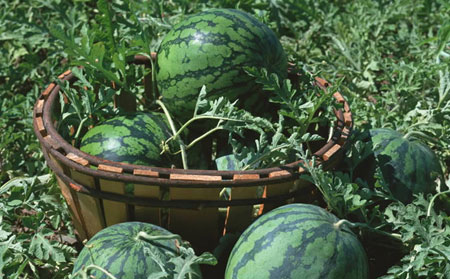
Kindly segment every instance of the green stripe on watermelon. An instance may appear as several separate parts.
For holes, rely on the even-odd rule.
[[[72,274],[76,274],[85,266],[93,264],[97,265],[111,273],[117,278],[126,279],[147,279],[150,275],[161,271],[161,264],[166,265],[170,259],[179,255],[177,245],[177,239],[145,240],[139,236],[139,232],[144,232],[148,235],[153,236],[169,236],[174,234],[158,226],[147,223],[137,222],[127,222],[114,225],[100,231],[90,239],[82,250],[75,262]],[[96,269],[89,273],[97,279],[105,279],[110,277]],[[200,275],[198,266],[194,266],[196,273]],[[196,276],[194,274],[192,278],[201,278],[201,276]]]
[[[400,133],[391,129],[380,128],[370,130],[371,141],[376,163],[380,168],[384,179],[387,183],[394,197],[405,203],[410,202],[413,198],[413,194],[423,193],[426,194],[435,192],[435,180],[442,177],[442,171],[437,157],[429,147],[417,141],[407,139]]]
[[[169,166],[169,158],[160,154],[162,150],[160,144],[171,135],[163,114],[153,112],[151,113],[140,113],[118,116],[90,129],[83,138],[81,142],[80,150],[89,154],[113,161],[136,164],[155,166]]]
[[[256,86],[255,82],[243,70],[244,66],[266,67],[270,72],[276,72],[282,77],[286,77],[287,59],[281,45],[273,32],[265,25],[252,16],[244,12],[231,9],[212,9],[207,11],[194,15],[179,23],[165,36],[158,50],[156,68],[156,76],[158,88],[167,107],[179,118],[184,120],[192,116],[198,93],[201,87],[205,84],[208,93],[208,97],[215,98],[219,96],[226,96],[231,100],[246,98]]]
[[[232,251],[228,262],[225,277],[226,279],[245,278],[255,278],[255,273],[259,279],[274,278],[350,278],[361,279],[368,278],[368,265],[365,251],[355,235],[345,227],[336,228],[335,224],[339,221],[335,216],[321,208],[313,205],[299,204],[292,204],[277,208],[259,218],[242,234]]]

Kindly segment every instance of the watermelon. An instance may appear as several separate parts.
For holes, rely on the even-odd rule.
[[[113,161],[133,164],[155,166],[170,166],[170,159],[160,154],[162,150],[161,143],[171,136],[165,116],[160,113],[153,112],[151,113],[134,113],[115,117],[106,121],[101,124],[94,127],[87,132],[82,139],[80,149],[82,151],[101,158]]]
[[[355,234],[347,228],[346,224],[338,223],[339,219],[332,214],[317,206],[308,204],[289,204],[275,209],[263,215],[248,227],[243,233],[233,248],[226,267],[225,279],[244,279],[248,278],[269,279],[291,279],[304,278],[313,279],[317,278],[328,279],[363,279],[368,278],[368,261],[364,249]]]
[[[412,201],[414,194],[422,193],[427,194],[435,191],[435,180],[442,176],[442,170],[437,157],[429,147],[418,141],[406,139],[402,134],[394,130],[385,128],[377,128],[369,131],[372,148],[376,166],[380,167],[383,178],[386,181],[393,196],[404,203],[408,203]]]
[[[191,16],[174,26],[163,39],[157,52],[156,65],[156,74],[157,86],[163,101],[171,112],[179,119],[185,120],[192,117],[198,94],[202,86],[206,85],[207,98],[213,99],[223,95],[233,101],[238,98],[247,99],[241,103],[254,104],[260,104],[261,100],[257,93],[255,80],[244,72],[243,67],[247,66],[264,67],[270,72],[276,73],[283,78],[287,75],[287,59],[283,49],[275,34],[265,25],[252,16],[242,11],[231,9],[211,9]],[[251,108],[250,104],[247,108]]]
[[[166,268],[166,272],[170,273],[168,262],[173,258],[178,256],[177,239],[169,239],[149,240],[140,236],[140,231],[152,236],[170,236],[174,234],[158,226],[152,224],[139,222],[127,222],[113,225],[102,230],[93,236],[86,244],[75,261],[72,275],[79,273],[82,268],[94,264],[106,270],[117,278],[124,279],[146,279],[151,275],[162,271],[160,265]],[[105,279],[110,278],[101,271],[93,268],[89,275],[95,276],[96,279]],[[201,276],[198,265],[192,266],[191,278],[201,278]]]

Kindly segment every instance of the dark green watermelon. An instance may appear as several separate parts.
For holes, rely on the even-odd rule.
[[[157,52],[156,71],[157,86],[165,104],[176,117],[184,120],[192,117],[198,94],[202,86],[206,85],[207,96],[212,99],[224,95],[232,101],[238,98],[244,103],[257,105],[261,97],[255,89],[256,85],[253,78],[249,77],[243,70],[244,66],[264,67],[270,72],[276,73],[283,78],[287,75],[287,59],[283,49],[275,34],[265,25],[252,16],[242,11],[231,9],[211,9],[192,16],[174,26],[172,30],[164,37]]]
[[[96,234],[87,243],[80,253],[74,264],[73,275],[86,266],[94,264],[108,271],[117,278],[124,279],[146,279],[152,274],[161,272],[160,263],[167,268],[167,273],[169,270],[167,264],[171,258],[179,256],[176,239],[146,240],[138,236],[139,232],[144,232],[151,236],[167,236],[172,235],[172,233],[158,226],[147,223],[137,222],[126,222],[107,227]],[[93,269],[90,274],[97,279],[105,279],[110,278],[97,269]],[[198,265],[192,267],[195,272],[191,273],[192,277],[197,279],[201,277]],[[79,276],[76,278],[83,278]]]
[[[275,209],[262,216],[247,228],[234,246],[227,264],[225,279],[243,279],[247,278],[270,279],[296,279],[300,278],[317,279],[368,279],[368,261],[364,249],[354,233],[349,230],[345,225],[338,225],[338,218],[320,207],[308,204],[290,204]]]
[[[170,166],[170,159],[160,154],[162,150],[161,143],[171,136],[165,116],[162,114],[153,112],[151,113],[137,113],[115,117],[106,121],[100,125],[94,127],[88,131],[82,139],[80,149],[82,151],[101,158],[113,161],[133,164],[155,166]]]
[[[376,166],[380,167],[384,179],[387,183],[394,197],[405,203],[410,202],[413,198],[413,194],[422,193],[427,194],[435,191],[435,180],[443,175],[440,164],[436,156],[430,148],[421,142],[407,139],[400,133],[391,129],[381,128],[369,130],[369,133]]]

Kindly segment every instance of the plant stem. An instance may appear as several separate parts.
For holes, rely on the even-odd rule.
[[[88,120],[88,118],[84,118],[81,120],[76,133],[74,137],[74,138],[78,140],[79,137],[82,129],[83,128],[83,124]]]
[[[450,263],[450,259],[446,254],[439,250],[435,248],[430,249],[435,252],[444,258],[447,263]]]
[[[208,119],[215,120],[230,121],[241,122],[245,122],[244,120],[240,120],[229,118],[220,117],[216,116],[208,116],[202,115],[204,116],[196,116],[190,119],[185,123],[181,126],[177,133],[172,136],[175,140],[181,133],[181,132],[193,122],[197,120]]]
[[[186,272],[187,274],[189,276],[187,277],[191,279],[192,277],[191,273],[189,273],[188,274],[185,270],[191,266],[192,264],[191,260],[189,259],[188,261],[184,263],[180,271],[177,276],[177,279],[183,279],[182,276],[184,277],[185,274]]]
[[[161,235],[150,235],[144,231],[140,231],[137,235],[136,238],[136,240],[152,241],[161,240],[170,240],[175,239],[180,241],[180,242],[182,241],[181,236],[177,234]]]
[[[308,112],[308,116],[307,120],[303,123],[299,123],[301,128],[300,127],[299,134],[301,135],[305,134],[307,130],[312,123],[312,121],[316,112],[320,107],[323,103],[329,97],[331,90],[328,89],[323,93],[317,102],[315,102],[313,107],[311,111]]]
[[[186,146],[186,150],[188,150],[198,142],[209,135],[219,130],[222,130],[223,128],[222,126],[218,126],[212,129],[200,136],[195,139]],[[175,155],[181,153],[181,150],[179,150],[171,154]],[[170,137],[166,142],[166,143],[174,138]]]
[[[350,227],[351,228],[356,228],[356,227],[369,230],[369,231],[377,233],[388,237],[397,241],[401,241],[402,242],[401,238],[398,237],[392,234],[379,230],[368,225],[364,223],[354,223],[349,221],[345,219],[342,219],[337,222],[333,224],[334,228],[339,229],[342,225],[346,225]]]
[[[435,143],[439,142],[434,138],[423,133],[424,132],[416,131],[411,131],[407,133],[403,136],[403,138],[408,139],[413,136],[417,137],[417,138],[425,141],[429,141]]]
[[[438,196],[445,194],[450,194],[450,190],[446,190],[446,191],[435,194],[430,201],[427,211],[427,217],[430,217],[431,213],[431,210],[435,200]]]
[[[188,169],[186,146],[185,145],[181,138],[178,138],[179,133],[177,131],[173,121],[168,110],[164,104],[164,103],[159,100],[156,100],[156,103],[162,108],[172,130],[173,134],[173,138],[178,140],[180,147],[182,159],[183,167],[184,169]],[[177,135],[177,137],[174,136]]]
[[[342,219],[337,222],[333,224],[333,227],[336,229],[340,230],[341,228],[341,226],[346,225],[352,228],[355,227],[355,224],[345,219]]]
[[[223,129],[223,127],[222,126],[218,126],[212,129],[200,136],[195,139],[186,146],[187,151],[189,149],[198,142],[204,138],[215,132]]]

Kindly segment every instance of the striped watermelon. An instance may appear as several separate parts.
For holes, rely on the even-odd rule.
[[[244,279],[251,278],[266,279],[270,278],[277,279],[317,278],[338,279],[363,279],[368,278],[368,262],[364,249],[354,233],[345,226],[336,224],[339,220],[336,216],[317,206],[308,204],[290,204],[275,209],[262,216],[247,228],[234,246],[227,264],[225,275],[225,279]]]
[[[429,147],[417,141],[412,141],[407,139],[400,133],[391,129],[381,128],[369,130],[373,153],[375,156],[375,164],[380,167],[384,179],[387,183],[394,197],[405,203],[410,202],[413,198],[413,193],[432,193],[435,189],[435,179],[442,176],[442,171],[438,159]]]
[[[156,75],[158,89],[170,111],[179,119],[186,119],[192,117],[195,104],[201,87],[205,84],[209,99],[224,95],[233,101],[238,98],[245,99],[247,104],[255,104],[262,99],[256,93],[254,80],[244,72],[243,67],[248,66],[264,67],[270,72],[274,72],[284,78],[287,72],[287,59],[283,49],[275,34],[265,25],[252,16],[242,11],[231,9],[211,9],[192,16],[174,26],[163,39],[157,52]]]
[[[165,116],[162,114],[153,112],[151,113],[137,113],[115,117],[106,121],[102,124],[94,127],[88,131],[82,139],[80,149],[84,152],[109,160],[126,163],[155,166],[171,166],[167,157],[159,155],[162,150],[160,144],[171,135],[168,126]]]
[[[99,232],[90,239],[80,253],[74,264],[72,275],[78,273],[84,266],[88,266],[94,264],[106,270],[117,278],[124,279],[147,279],[150,275],[162,271],[160,264],[168,269],[168,263],[170,259],[178,256],[177,243],[175,239],[146,240],[138,235],[140,232],[144,232],[151,236],[168,236],[173,234],[158,226],[147,223],[137,222],[126,222],[107,227]],[[110,278],[97,269],[93,269],[90,274],[97,279],[105,279]],[[196,274],[191,273],[192,277],[197,279],[201,277],[198,265],[192,267]],[[75,278],[82,278],[80,275]]]

